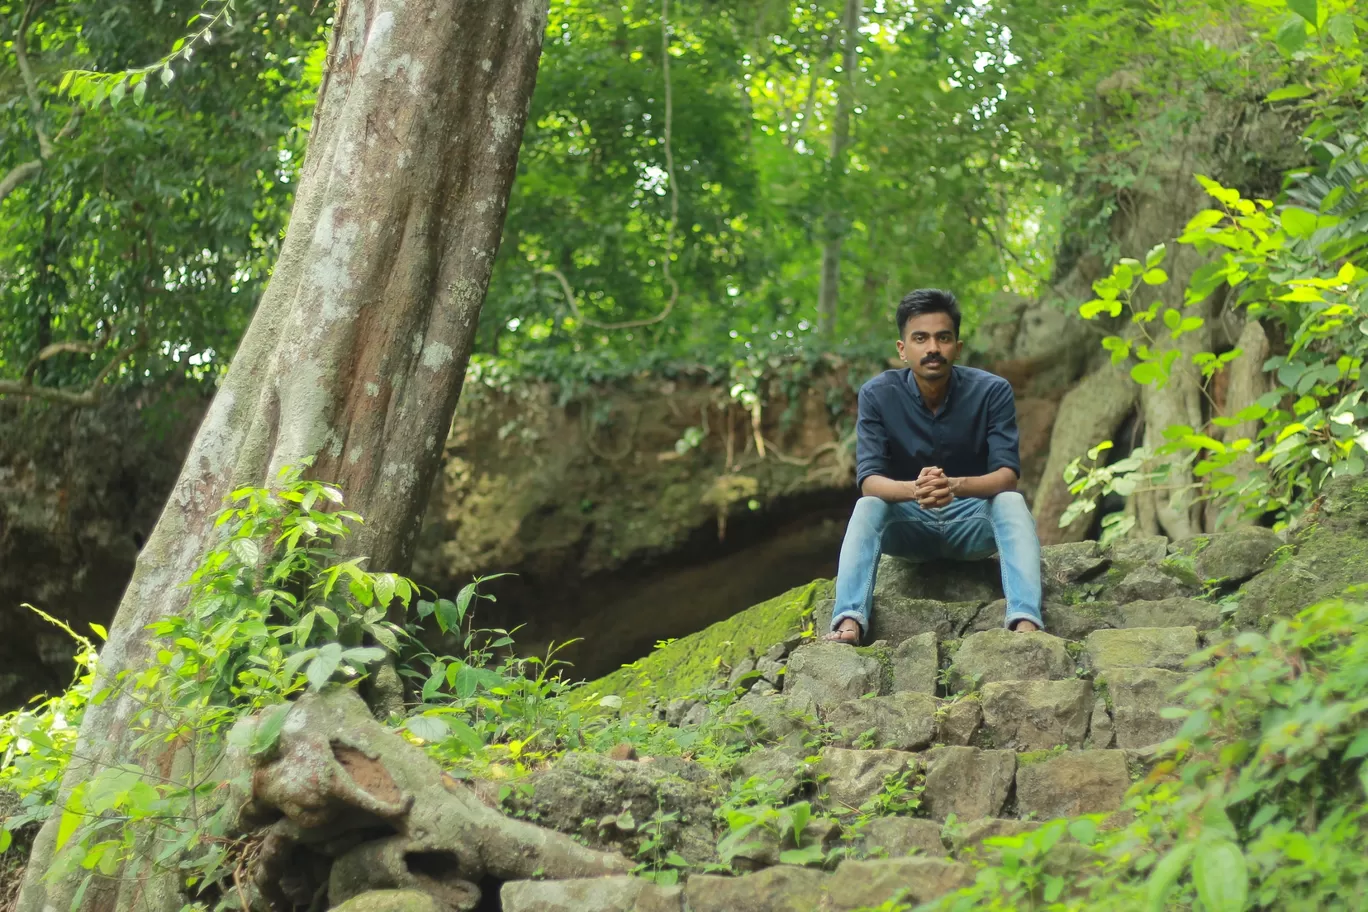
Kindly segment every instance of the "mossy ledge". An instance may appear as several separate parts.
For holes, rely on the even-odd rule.
[[[716,677],[721,664],[730,667],[751,654],[762,654],[772,646],[800,633],[810,624],[814,605],[832,596],[835,583],[830,580],[816,580],[739,613],[698,632],[671,642],[643,658],[599,679],[585,683],[575,693],[590,705],[605,696],[615,695],[622,698],[624,712],[641,711],[653,700],[662,704],[704,690]]]

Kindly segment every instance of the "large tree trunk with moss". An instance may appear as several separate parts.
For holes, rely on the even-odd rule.
[[[489,3],[469,0],[340,0],[306,162],[285,245],[267,291],[189,453],[178,482],[140,557],[101,657],[101,684],[112,685],[120,671],[139,668],[148,654],[148,623],[184,610],[188,593],[183,585],[214,542],[214,516],[228,493],[241,485],[270,485],[281,467],[314,458],[316,475],[339,483],[367,524],[348,546],[377,567],[404,568],[457,400],[499,238],[540,53],[546,14],[546,0]],[[134,763],[155,769],[170,758],[139,755],[126,724],[136,709],[130,695],[118,692],[87,714],[64,782],[64,793],[110,763]],[[171,880],[96,878],[77,906],[82,909],[176,909],[182,904]],[[38,837],[18,908],[24,912],[70,909],[78,882],[45,882],[56,842],[56,817]]]
[[[847,164],[851,115],[854,105],[855,76],[858,65],[857,51],[862,0],[846,0],[842,25],[842,84],[838,91],[837,107],[832,130],[828,179],[826,189],[826,211],[823,221],[825,239],[823,244],[818,303],[818,331],[826,336],[834,333],[838,314],[841,251],[847,218],[842,209],[843,204],[840,191]]]

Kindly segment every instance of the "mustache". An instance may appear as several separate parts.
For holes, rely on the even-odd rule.
[[[928,355],[921,360],[921,365],[927,365],[935,363],[945,363],[945,359],[943,357],[936,355]]]

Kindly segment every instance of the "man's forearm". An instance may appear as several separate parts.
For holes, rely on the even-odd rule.
[[[914,499],[915,486],[913,482],[896,481],[887,477],[878,475],[870,475],[864,479],[861,485],[861,493],[866,496],[877,497],[889,503],[897,503],[910,501]]]
[[[1018,476],[1011,468],[1003,467],[981,476],[951,478],[951,491],[957,497],[966,497],[988,499],[1005,492],[1017,490]]]

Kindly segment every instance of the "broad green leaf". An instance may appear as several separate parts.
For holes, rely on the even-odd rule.
[[[429,715],[412,716],[405,722],[404,727],[416,737],[426,742],[435,742],[444,739],[450,732],[450,727],[441,717]]]
[[[1286,86],[1269,93],[1265,100],[1269,102],[1274,102],[1283,100],[1303,98],[1313,94],[1313,90],[1307,86],[1298,84],[1296,85]]]
[[[1279,216],[1283,228],[1291,237],[1302,238],[1308,237],[1315,233],[1317,223],[1317,218],[1316,214],[1298,207],[1289,206],[1283,209]]]
[[[1317,0],[1287,0],[1287,6],[1290,9],[1313,27],[1317,26],[1318,22],[1318,4]]]
[[[1153,286],[1159,285],[1165,283],[1168,279],[1168,274],[1162,268],[1152,268],[1145,271],[1142,275],[1142,279],[1145,284]]]
[[[1347,13],[1337,13],[1329,18],[1326,23],[1326,30],[1337,44],[1347,47],[1353,44],[1355,40],[1355,28],[1352,16]]]
[[[234,538],[230,544],[230,550],[240,563],[248,567],[255,567],[260,559],[260,547],[256,540],[248,538]]]
[[[312,690],[319,690],[327,684],[337,669],[341,661],[342,647],[336,643],[329,643],[319,649],[318,653],[310,662],[305,672],[306,677]]]
[[[1305,21],[1299,17],[1289,16],[1285,23],[1278,31],[1275,37],[1275,42],[1281,50],[1290,55],[1301,49],[1306,43],[1308,35]]]
[[[1192,873],[1198,895],[1208,912],[1243,912],[1248,898],[1248,874],[1245,858],[1239,847],[1228,839],[1207,840],[1199,844],[1193,860]]]
[[[1164,912],[1167,906],[1167,899],[1173,887],[1187,868],[1195,848],[1191,843],[1176,846],[1156,864],[1149,876],[1147,893],[1150,912]]]
[[[273,749],[277,743],[292,704],[288,703],[283,703],[272,707],[263,712],[261,717],[254,729],[249,754],[253,756],[260,756],[267,753]]]
[[[1166,373],[1160,363],[1153,361],[1146,361],[1132,367],[1130,374],[1133,380],[1142,385],[1157,383],[1165,378]]]

